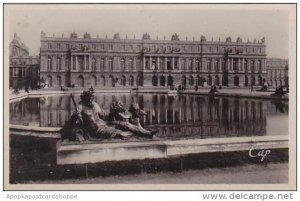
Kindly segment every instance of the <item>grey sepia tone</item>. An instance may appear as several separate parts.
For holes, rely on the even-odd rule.
[[[11,8],[8,13],[10,22],[9,27],[9,72],[9,184],[22,184],[57,183],[72,184],[83,183],[120,184],[126,179],[128,184],[149,184],[151,175],[163,175],[158,183],[164,184],[169,182],[181,183],[172,177],[195,174],[195,179],[183,180],[183,184],[285,184],[289,182],[289,148],[290,76],[288,17],[290,11],[271,8],[252,10],[245,5],[244,9],[222,10],[205,9],[198,5],[192,9],[186,5],[167,8],[162,5],[156,10],[150,6],[124,5],[129,10],[122,10],[120,6],[95,5],[93,9],[87,6],[85,10],[71,9],[67,6],[52,5],[45,11],[46,5],[38,7]],[[261,165],[272,166],[275,171],[269,171],[255,179],[252,175]],[[243,179],[238,182],[230,170],[240,175],[244,171]],[[206,174],[212,172],[203,179],[197,179],[196,175]],[[221,177],[213,176],[214,172]]]

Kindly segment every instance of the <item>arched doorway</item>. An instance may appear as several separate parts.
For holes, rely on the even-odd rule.
[[[186,86],[186,77],[184,76],[182,76],[181,84],[184,86]]]
[[[165,78],[162,74],[160,77],[160,86],[165,86]]]
[[[255,76],[252,75],[251,78],[251,85],[254,86],[255,84]]]
[[[122,86],[126,86],[126,78],[123,74],[121,77],[121,84]]]
[[[248,76],[245,76],[245,79],[244,86],[248,86]]]
[[[134,86],[134,77],[131,75],[129,78],[129,84],[130,86]]]
[[[207,84],[211,86],[212,84],[212,77],[209,75],[207,78]]]
[[[50,75],[47,76],[47,80],[48,84],[47,82],[48,86],[48,87],[52,87],[53,85],[52,76]]]
[[[263,81],[261,76],[258,76],[258,83],[261,87],[263,85]]]
[[[172,86],[173,84],[173,77],[170,75],[169,74],[167,81],[167,86]]]
[[[189,77],[189,85],[193,86],[194,84],[194,79],[192,75],[190,76]]]
[[[60,76],[58,74],[57,76],[57,80],[58,86],[62,86],[62,80]]]
[[[100,78],[101,80],[100,84],[101,82],[101,86],[106,86],[106,81],[105,76],[102,75]]]
[[[142,73],[139,73],[137,77],[137,78],[136,82],[138,86],[143,86],[143,77]]]
[[[234,76],[234,86],[239,86],[239,78],[236,74],[236,76]]]
[[[94,87],[98,86],[97,85],[97,77],[94,75],[92,75],[91,81],[91,85]]]
[[[220,85],[220,83],[219,76],[217,74],[215,77],[215,85]]]
[[[78,75],[77,84],[78,82],[78,87],[84,87],[84,79],[82,75],[80,75],[79,77]]]
[[[153,86],[157,86],[158,82],[158,80],[157,76],[153,76],[152,79],[152,84]]]
[[[196,77],[196,85],[199,86],[201,82],[201,79],[199,75]]]
[[[109,77],[109,80],[108,84],[109,86],[114,87],[115,85],[115,80],[113,76],[111,74]]]

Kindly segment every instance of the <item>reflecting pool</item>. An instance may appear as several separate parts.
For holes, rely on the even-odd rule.
[[[192,138],[213,138],[226,137],[249,136],[278,135],[286,135],[288,132],[288,101],[235,98],[201,96],[199,95],[187,95],[169,96],[165,94],[128,94],[105,93],[105,94],[95,94],[95,100],[107,113],[111,103],[116,100],[121,100],[128,109],[133,100],[138,102],[140,106],[147,114],[142,120],[142,124],[148,128],[152,127],[159,128],[159,132],[157,136],[163,139]],[[17,102],[10,103],[10,124],[44,127],[61,127],[74,111],[74,107],[69,95],[55,95],[36,98],[27,98]],[[79,95],[75,95],[75,102],[80,102]]]

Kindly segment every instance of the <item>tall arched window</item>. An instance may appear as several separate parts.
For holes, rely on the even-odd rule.
[[[60,76],[58,74],[57,77],[57,84],[58,86],[62,86],[62,81]]]
[[[196,60],[196,71],[200,71],[200,64],[199,60]]]
[[[210,59],[208,60],[207,61],[207,71],[210,72],[212,71],[212,67],[211,63],[212,63]]]
[[[250,65],[250,69],[251,73],[254,73],[255,69],[255,64],[253,60],[251,60]]]
[[[101,58],[100,61],[100,71],[103,72],[104,70],[104,65],[105,63],[103,58]]]
[[[95,87],[96,85],[97,87],[97,78],[94,74],[93,76],[92,74],[91,85]]]
[[[113,62],[112,58],[109,58],[108,63],[109,71],[113,71]]]
[[[57,59],[56,66],[56,70],[59,71],[61,70],[61,59],[59,56]]]
[[[121,60],[121,71],[125,71],[125,59],[123,57]]]
[[[129,78],[129,85],[132,86],[134,85],[134,77],[131,75]]]
[[[49,55],[47,62],[47,67],[48,71],[51,71],[52,69],[52,59]]]
[[[132,71],[133,71],[133,61],[134,60],[130,59],[128,61],[129,70]]]
[[[123,75],[122,74],[121,80],[121,84],[122,86],[126,86],[126,77]]]
[[[94,57],[91,62],[91,65],[92,71],[96,71],[96,60]]]

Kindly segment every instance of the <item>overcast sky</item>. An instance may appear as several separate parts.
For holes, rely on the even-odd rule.
[[[207,7],[200,5],[191,5],[187,6],[179,5],[160,5],[160,7],[140,5],[136,6],[124,5],[118,5],[110,8],[106,5],[90,5],[86,7],[81,5],[75,9],[70,9],[70,7],[44,5],[40,7],[29,5],[22,8],[15,6],[8,7],[5,17],[9,30],[9,37],[11,41],[15,32],[29,48],[30,54],[38,54],[40,46],[40,35],[41,31],[46,32],[47,36],[61,36],[63,32],[65,37],[69,37],[70,33],[76,31],[81,38],[85,32],[89,32],[93,37],[97,37],[97,33],[102,39],[107,35],[111,39],[114,33],[119,32],[121,38],[125,38],[126,34],[132,39],[135,34],[136,38],[141,38],[143,32],[148,32],[152,39],[163,39],[165,35],[168,40],[173,33],[178,33],[181,40],[185,40],[185,38],[199,40],[201,35],[205,35],[207,39],[224,40],[226,36],[231,36],[234,42],[239,35],[245,42],[249,38],[252,42],[255,38],[258,40],[266,36],[267,53],[268,57],[288,58],[288,36],[289,14],[286,10],[276,9],[249,9],[246,4],[243,9],[238,8],[222,10],[213,4]]]

